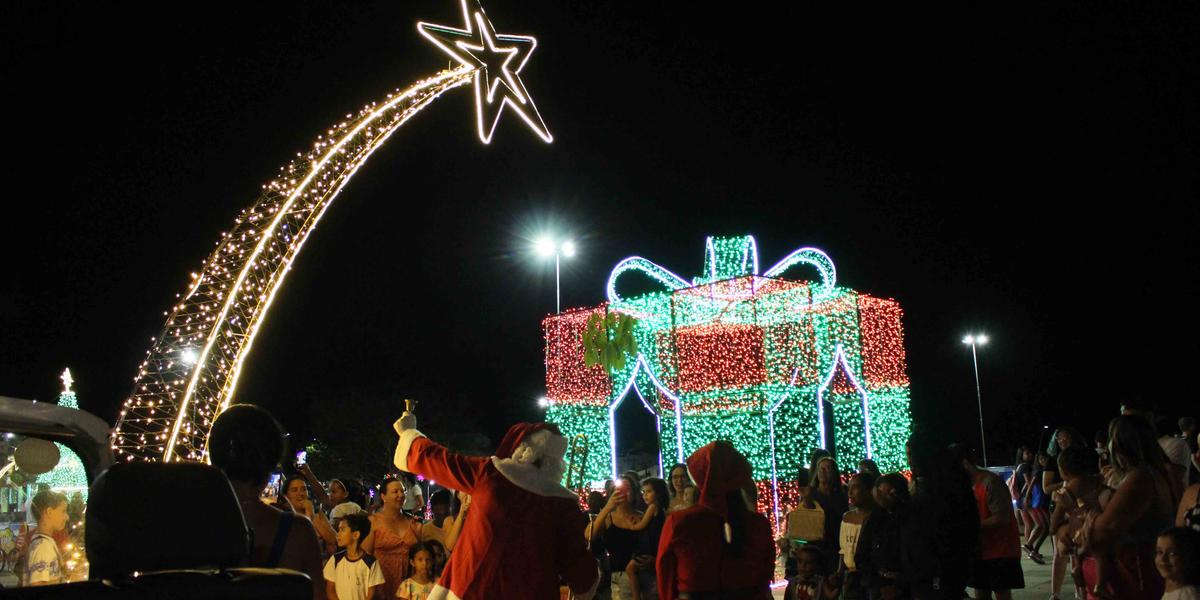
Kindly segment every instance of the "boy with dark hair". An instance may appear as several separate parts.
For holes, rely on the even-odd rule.
[[[370,600],[376,596],[376,588],[384,583],[382,570],[375,557],[361,550],[360,545],[370,532],[371,523],[366,513],[360,512],[346,515],[339,522],[336,536],[338,546],[344,548],[329,559],[324,568],[324,575],[328,600]]]

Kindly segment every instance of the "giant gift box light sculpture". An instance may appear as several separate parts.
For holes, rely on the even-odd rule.
[[[904,443],[910,430],[909,395],[899,303],[836,287],[836,272],[830,257],[815,248],[798,249],[761,274],[754,237],[708,238],[703,275],[689,282],[641,256],[624,259],[613,269],[607,287],[608,303],[547,317],[543,322],[546,345],[547,421],[559,423],[566,434],[586,436],[589,445],[584,473],[587,481],[616,476],[614,411],[632,395],[657,419],[661,465],[682,461],[690,452],[715,439],[729,439],[750,459],[759,488],[759,508],[777,516],[794,504],[795,475],[814,448],[833,449],[843,469],[853,469],[861,458],[873,458],[885,472],[905,468]],[[636,317],[637,357],[611,375],[599,366],[585,367],[580,337],[589,315],[612,310]],[[622,298],[617,282],[633,270],[648,276],[665,290]],[[779,276],[798,264],[815,268],[819,278],[812,282],[783,279]]]

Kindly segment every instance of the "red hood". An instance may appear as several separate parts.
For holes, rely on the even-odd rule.
[[[552,423],[519,423],[512,425],[505,435],[496,451],[495,456],[501,459],[506,459],[511,458],[515,450],[526,437],[538,431],[547,430],[558,436],[562,435],[557,425]]]
[[[728,441],[715,441],[697,450],[686,461],[688,470],[700,491],[698,503],[726,516],[726,494],[732,490],[748,488],[753,485],[751,465]]]

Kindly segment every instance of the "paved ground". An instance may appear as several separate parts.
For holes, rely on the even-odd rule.
[[[1013,595],[1014,600],[1045,600],[1049,598],[1050,590],[1051,569],[1049,562],[1044,566],[1036,564],[1023,556],[1021,563],[1026,587],[1022,590],[1014,590]],[[1062,594],[1063,600],[1071,600],[1073,596],[1068,576],[1068,581]],[[774,598],[783,599],[783,588],[774,591]],[[973,596],[975,590],[970,590]]]
[[[1022,590],[1015,590],[1013,596],[1015,600],[1046,600],[1050,595],[1051,567],[1049,563],[1050,559],[1047,553],[1047,565],[1039,565],[1024,557],[1021,564],[1024,574],[1026,588]],[[1063,595],[1065,599],[1074,598],[1068,575],[1068,584],[1064,586]],[[1043,547],[1043,552],[1049,552],[1049,541]]]

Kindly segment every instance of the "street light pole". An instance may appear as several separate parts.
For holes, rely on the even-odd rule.
[[[982,345],[987,343],[988,338],[983,335],[974,336],[969,334],[962,342],[971,346],[977,394],[977,403],[980,427],[981,445],[984,467],[988,466],[988,461],[986,452],[986,442],[982,409],[981,392],[976,345]]]
[[[976,349],[976,345],[972,342],[972,352],[977,392],[977,401],[980,425],[981,443],[981,449],[983,456],[984,466],[988,466],[988,461],[986,451],[986,443],[982,412],[981,389],[979,377],[978,364]]]
[[[563,256],[570,258],[576,254],[575,243],[569,240],[559,242],[548,236],[537,238],[535,245],[536,254],[547,259],[552,253],[555,261],[556,314],[561,314],[561,289],[560,284],[561,260]]]

